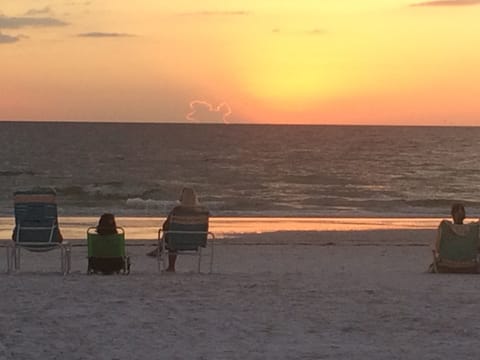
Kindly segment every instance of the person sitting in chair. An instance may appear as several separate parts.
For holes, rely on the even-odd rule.
[[[464,205],[461,203],[454,203],[451,208],[451,217],[452,215],[453,224],[458,225],[463,225],[464,221],[466,217],[466,213]],[[441,229],[439,225],[437,236],[433,245],[433,249],[437,255],[439,252],[439,243],[441,236]]]
[[[456,203],[452,205],[451,212],[453,222],[446,220],[442,220],[438,227],[437,236],[432,246],[433,255],[434,259],[428,270],[430,272],[478,273],[479,269],[478,256],[479,247],[478,236],[478,222],[468,224],[464,224],[464,220],[466,216],[465,207],[460,203]]]
[[[171,218],[175,215],[186,215],[190,216],[201,215],[209,215],[209,210],[205,207],[200,204],[196,192],[192,188],[186,187],[182,189],[182,191],[179,200],[180,204],[174,207],[170,212],[167,217],[162,226],[162,231],[168,231]],[[175,251],[169,250],[168,263],[168,267],[165,271],[171,272],[175,272],[175,265],[177,257]],[[146,254],[149,256],[156,257],[161,249],[156,248],[152,251]],[[167,244],[167,250],[168,248],[168,237],[167,235],[165,241]]]
[[[122,269],[124,264],[124,260],[120,257],[114,257],[112,258],[98,258],[90,259],[90,266],[94,269],[94,272],[102,273],[107,275],[117,273]],[[114,235],[118,233],[115,218],[113,214],[109,213],[105,213],[101,215],[101,216],[96,227],[96,233],[103,236]]]
[[[115,219],[113,214],[109,213],[104,213],[100,218],[98,224],[96,228],[96,232],[100,235],[108,235],[117,234],[117,228]]]

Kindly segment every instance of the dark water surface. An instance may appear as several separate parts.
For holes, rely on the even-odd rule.
[[[12,214],[12,193],[16,189],[34,186],[53,186],[57,191],[60,210],[63,215],[95,214],[104,210],[126,215],[147,216],[162,216],[173,204],[184,185],[193,186],[215,216],[435,216],[447,214],[452,201],[465,201],[470,215],[480,214],[480,166],[477,156],[480,152],[480,128],[329,126],[215,125],[171,124],[45,123],[24,123],[0,122],[0,215]]]

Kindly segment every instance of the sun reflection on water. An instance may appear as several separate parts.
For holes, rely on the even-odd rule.
[[[217,238],[227,238],[239,234],[246,234],[291,231],[357,231],[380,230],[401,230],[432,229],[436,228],[441,219],[437,218],[315,218],[279,217],[211,217],[210,222],[210,230],[215,233]],[[117,224],[125,229],[127,240],[157,240],[158,229],[166,218],[160,217],[117,217]],[[59,222],[62,233],[66,239],[77,240],[85,239],[86,229],[97,224],[98,219],[93,217],[60,217]],[[13,218],[2,217],[0,221],[0,240],[10,240],[14,222]]]

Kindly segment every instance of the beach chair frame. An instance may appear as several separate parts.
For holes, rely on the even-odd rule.
[[[130,272],[130,258],[127,254],[126,250],[125,233],[124,228],[116,226],[117,234],[105,235],[101,235],[96,232],[96,227],[89,227],[86,233],[87,237],[88,257],[87,274],[97,274],[96,270],[92,266],[92,258],[109,258],[110,256],[96,256],[92,256],[93,246],[93,241],[109,241],[114,242],[116,246],[120,246],[120,253],[115,256],[111,256],[111,257],[123,259],[123,266],[121,272],[116,272],[127,276]]]
[[[58,226],[54,224],[50,227],[31,227],[18,224],[16,228],[15,240],[10,243],[6,250],[7,256],[7,273],[11,273],[13,270],[18,271],[21,269],[21,250],[24,249],[34,252],[44,252],[56,249],[60,249],[60,269],[62,274],[65,275],[69,273],[71,269],[71,245],[65,241],[61,243],[52,241],[54,232],[57,231]],[[42,241],[30,242],[22,241],[21,234],[22,231],[49,231],[49,236],[48,241]]]
[[[52,243],[39,246],[39,242],[21,242],[13,241],[6,247],[7,259],[7,273],[9,274],[13,271],[20,271],[21,259],[21,253],[22,249],[37,252],[44,252],[56,249],[60,249],[60,270],[63,275],[66,275],[70,273],[72,260],[72,245],[65,241],[61,243]],[[34,230],[43,229],[45,228],[28,228],[28,230]]]
[[[36,188],[29,190],[19,190],[14,193],[15,213],[15,230],[14,239],[9,244],[6,251],[7,259],[7,273],[20,270],[21,266],[21,254],[23,249],[33,252],[45,252],[60,248],[60,265],[61,273],[65,275],[69,273],[71,268],[71,246],[67,241],[60,242],[58,238],[59,234],[57,213],[56,194],[54,190],[50,188]],[[24,217],[33,209],[41,209],[40,213],[33,216]],[[46,218],[44,211],[50,212]]]
[[[201,267],[202,257],[209,255],[210,260],[209,263],[209,273],[212,273],[214,260],[215,236],[213,232],[209,231],[183,231],[171,230],[165,231],[161,229],[158,232],[158,242],[157,261],[158,271],[161,272],[166,270],[169,250],[169,248],[175,248],[175,255],[185,255],[196,256],[198,257],[197,268],[197,272],[201,273]],[[205,235],[205,241],[199,242],[197,246],[193,249],[189,245],[188,249],[183,249],[182,247],[175,244],[175,235],[187,236],[191,235],[192,236],[198,237],[198,235]],[[210,249],[209,253],[205,254],[206,251],[201,250],[208,247]],[[169,235],[168,243],[164,240],[167,235]]]

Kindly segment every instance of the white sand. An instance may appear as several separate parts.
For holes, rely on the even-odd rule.
[[[193,259],[179,257],[177,274],[157,274],[155,260],[143,255],[153,247],[137,241],[127,248],[132,258],[132,273],[128,276],[86,276],[86,248],[77,246],[73,250],[72,274],[65,277],[58,274],[58,251],[42,254],[24,253],[23,269],[14,275],[0,275],[0,359],[381,359],[406,359],[473,358],[479,353],[478,338],[480,331],[480,277],[473,275],[435,275],[424,273],[431,258],[428,244],[434,235],[434,230],[384,230],[380,231],[275,233],[243,236],[234,240],[222,240],[217,244],[214,275],[195,274]],[[5,268],[4,253],[0,265]]]

